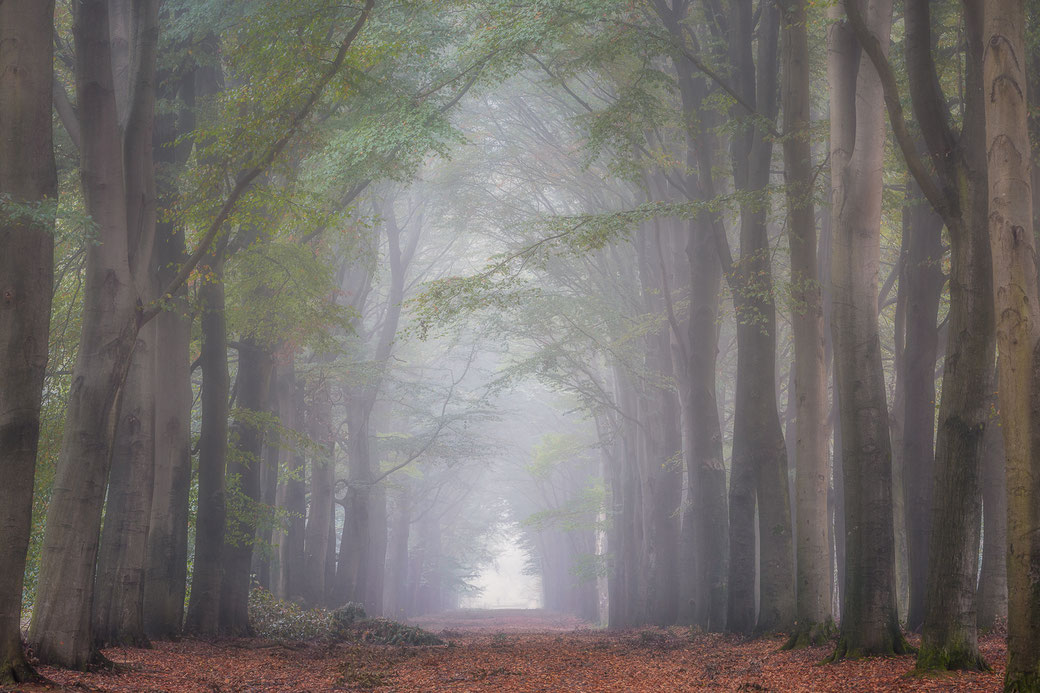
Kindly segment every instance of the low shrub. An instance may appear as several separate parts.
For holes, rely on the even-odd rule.
[[[249,610],[250,622],[257,636],[265,639],[299,641],[361,642],[370,644],[414,646],[445,645],[444,641],[435,635],[418,627],[405,625],[388,619],[378,618],[367,618],[362,604],[348,603],[334,610],[320,609],[305,609],[292,602],[278,599],[268,591],[260,587],[254,587],[250,594]]]
[[[257,636],[265,639],[298,641],[328,639],[334,630],[332,613],[324,609],[306,609],[292,602],[278,599],[270,592],[260,587],[255,587],[250,591],[249,608],[250,622]]]

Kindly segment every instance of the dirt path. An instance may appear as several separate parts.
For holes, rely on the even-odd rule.
[[[56,685],[49,687],[36,686],[22,690],[137,691],[314,691],[352,690],[399,691],[568,691],[826,691],[999,691],[1005,650],[1001,637],[984,638],[982,651],[995,670],[987,674],[960,674],[934,679],[910,678],[913,657],[869,660],[816,667],[828,650],[824,647],[793,653],[780,652],[781,638],[748,641],[728,636],[690,633],[689,629],[648,629],[615,633],[594,629],[574,618],[537,611],[462,611],[415,619],[412,623],[440,634],[448,646],[405,648],[367,645],[289,644],[250,640],[162,642],[151,650],[115,648],[104,653],[121,667],[122,671],[85,674],[43,669]]]

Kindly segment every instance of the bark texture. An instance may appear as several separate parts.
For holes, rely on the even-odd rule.
[[[1025,16],[1023,0],[995,0],[985,3],[984,42],[984,78],[989,184],[989,228],[993,259],[999,372],[998,389],[1007,468],[1008,532],[1007,578],[1008,582],[1008,660],[1005,691],[1040,691],[1040,536],[1035,529],[1040,526],[1040,382],[1040,307],[1032,232],[1033,206],[1030,173],[1030,144],[1028,139],[1025,62]]]
[[[788,644],[791,648],[816,645],[829,637],[834,627],[831,603],[832,566],[830,553],[828,503],[830,468],[826,420],[827,399],[822,300],[818,270],[810,131],[809,62],[805,0],[789,0],[780,4],[782,15],[782,98],[784,131],[788,136],[784,141],[784,164],[788,211],[788,229],[791,259],[792,307],[791,321],[794,340],[794,456],[796,467],[796,627]]]
[[[53,3],[39,0],[18,0],[0,4],[0,211],[0,474],[4,481],[0,486],[0,607],[0,687],[29,680],[33,674],[23,655],[20,626],[24,568],[31,527],[32,499],[40,421],[40,411],[48,354],[48,341],[53,275],[53,241],[48,213],[29,220],[18,206],[46,204],[58,193],[52,142],[51,91],[53,68]]]
[[[892,509],[892,465],[885,386],[877,321],[879,251],[884,139],[883,93],[877,71],[851,46],[856,38],[840,20],[831,26],[829,38],[831,94],[831,155],[834,225],[832,272],[833,304],[832,328],[838,406],[840,411],[842,480],[844,489],[845,543],[845,573],[841,629],[833,660],[879,654],[904,653],[909,650],[900,630],[896,609],[894,532]],[[883,52],[887,50],[892,8],[890,0],[865,2],[864,17],[874,36],[884,37]]]

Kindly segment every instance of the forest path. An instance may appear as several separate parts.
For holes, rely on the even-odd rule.
[[[924,680],[908,676],[915,662],[912,656],[816,666],[829,650],[828,646],[793,652],[781,652],[782,636],[752,640],[714,634],[693,633],[687,628],[651,628],[614,632],[590,627],[576,618],[536,610],[466,611],[425,616],[411,622],[439,634],[449,645],[428,647],[401,647],[339,643],[281,643],[254,639],[160,642],[152,649],[112,648],[104,653],[121,667],[117,672],[82,673],[43,669],[57,686],[36,686],[22,690],[61,690],[123,692],[186,691],[232,692],[277,691],[311,692],[372,690],[386,693],[421,691],[571,692],[588,691],[845,691],[999,691],[1006,653],[1003,637],[989,635],[982,640],[982,651],[995,670],[984,674],[958,674]]]
[[[462,609],[453,611],[427,615],[408,619],[408,623],[436,633],[442,631],[476,634],[502,632],[514,633],[521,632],[538,632],[571,631],[583,628],[595,628],[595,625],[574,616],[556,613],[541,609]]]

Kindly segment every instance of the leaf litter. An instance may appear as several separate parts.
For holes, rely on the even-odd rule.
[[[306,692],[369,690],[390,693],[400,691],[592,692],[605,691],[878,691],[1000,691],[1007,648],[1001,633],[981,637],[980,649],[993,671],[922,677],[913,675],[914,656],[876,658],[820,665],[831,645],[783,652],[783,635],[751,639],[674,627],[611,631],[595,628],[575,618],[535,610],[469,611],[416,618],[409,624],[437,634],[445,645],[389,645],[360,641],[338,642],[296,642],[255,639],[195,640],[155,643],[153,649],[113,648],[103,652],[117,667],[113,670],[83,673],[40,667],[51,683],[21,687],[28,692],[62,690],[142,693],[196,691],[219,693],[266,691]]]

